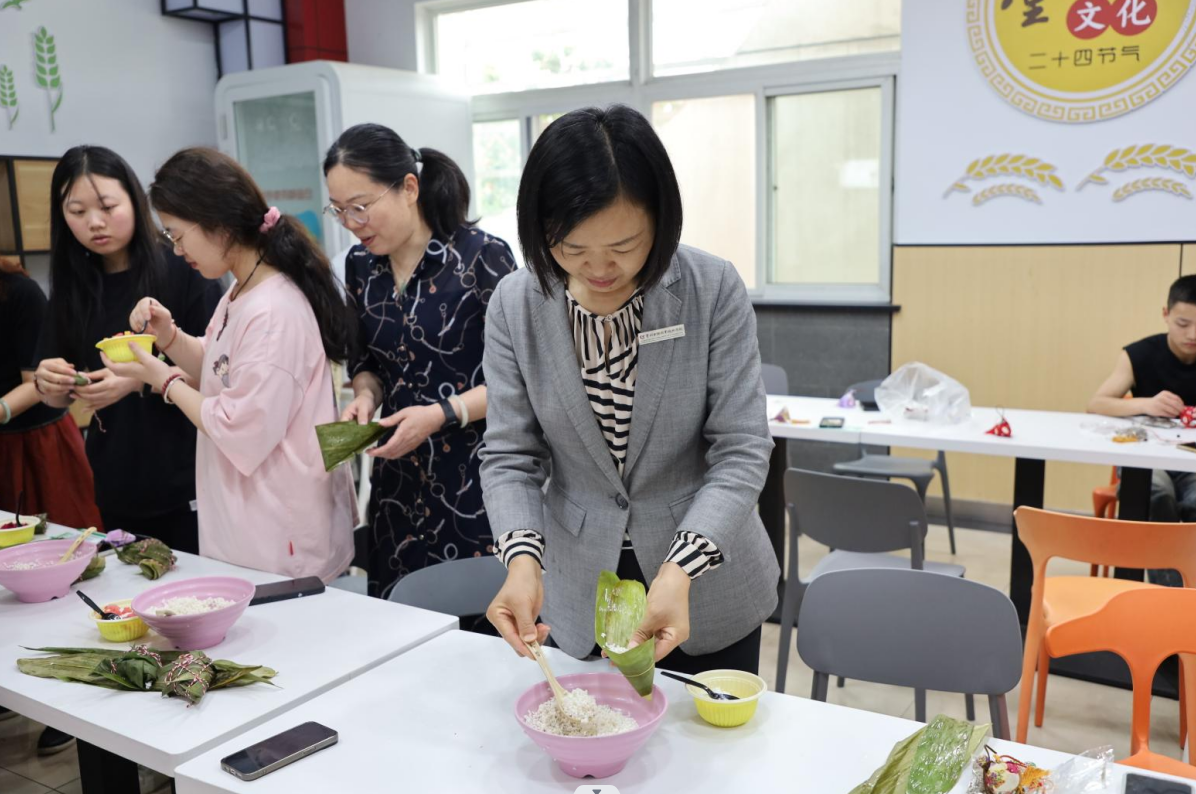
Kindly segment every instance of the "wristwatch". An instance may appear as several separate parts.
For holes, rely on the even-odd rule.
[[[460,424],[460,419],[448,399],[443,399],[438,403],[445,416],[445,421],[442,429],[447,429]]]

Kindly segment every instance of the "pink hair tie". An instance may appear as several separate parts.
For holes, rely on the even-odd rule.
[[[281,217],[281,211],[276,207],[272,205],[264,216],[264,221],[259,228],[260,233],[266,233],[277,224]]]

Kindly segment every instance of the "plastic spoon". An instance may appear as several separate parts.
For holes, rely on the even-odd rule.
[[[77,595],[96,613],[100,615],[103,620],[108,620],[117,619],[119,616],[113,613],[106,612],[102,609],[90,598],[80,591],[76,591]]]
[[[659,670],[660,674],[664,676],[698,688],[702,690],[713,700],[732,701],[740,699],[739,697],[726,693],[717,692],[709,687],[694,679],[667,671],[663,670]]]

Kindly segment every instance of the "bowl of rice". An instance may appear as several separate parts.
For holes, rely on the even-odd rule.
[[[19,601],[27,603],[40,603],[67,595],[73,582],[77,580],[97,552],[96,544],[83,542],[68,561],[59,563],[61,556],[68,551],[74,540],[62,540],[27,543],[0,550],[0,585],[14,593]]]
[[[554,759],[565,773],[574,777],[607,778],[621,771],[633,755],[658,728],[668,707],[667,697],[659,687],[654,687],[651,701],[641,697],[621,673],[578,673],[559,676],[558,681],[569,694],[571,713],[582,718],[576,721],[563,719],[547,683],[541,682],[526,690],[517,700],[514,713],[525,733]]]
[[[212,647],[223,641],[228,631],[241,615],[254,595],[256,585],[246,580],[234,577],[200,577],[156,586],[143,592],[132,600],[131,608],[151,629],[171,642],[177,650],[200,650]]]

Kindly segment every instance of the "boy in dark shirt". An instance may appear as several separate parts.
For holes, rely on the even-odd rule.
[[[1179,278],[1171,286],[1163,316],[1168,332],[1150,336],[1126,346],[1120,354],[1113,372],[1095,394],[1088,405],[1088,412],[1117,417],[1144,415],[1177,419],[1185,406],[1196,406],[1196,274]],[[1196,521],[1196,473],[1155,470],[1152,475],[1152,486],[1150,516],[1152,520],[1165,522]]]

